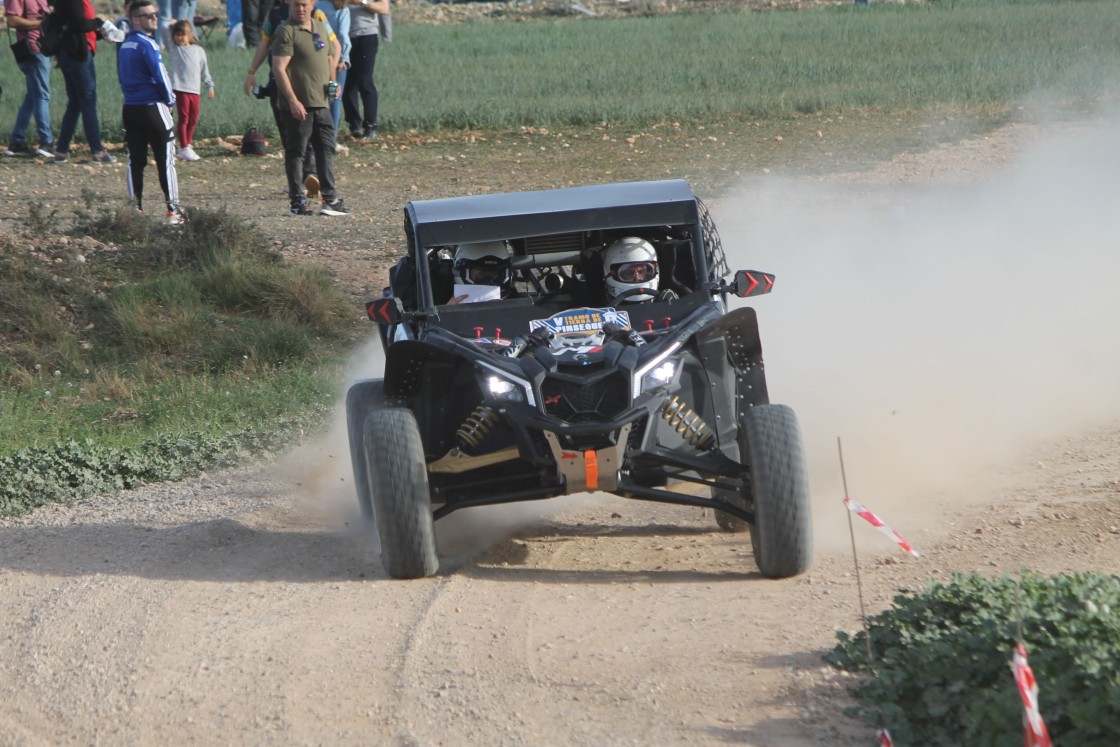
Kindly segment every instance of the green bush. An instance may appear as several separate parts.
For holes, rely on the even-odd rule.
[[[899,744],[947,747],[974,745],[1020,747],[1022,706],[1009,665],[1020,621],[1031,666],[1040,687],[1040,710],[1055,743],[1088,747],[1114,747],[1120,743],[1120,583],[1119,577],[1088,573],[1048,577],[1024,572],[1020,578],[955,574],[949,584],[933,583],[922,593],[896,596],[893,607],[868,621],[876,670],[855,690],[861,704],[855,711],[868,723],[886,725]],[[853,636],[838,632],[839,643],[824,659],[845,670],[868,672],[867,639],[863,631]]]

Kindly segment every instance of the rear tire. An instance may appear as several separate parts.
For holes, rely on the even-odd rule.
[[[796,416],[790,407],[768,404],[751,407],[742,416],[741,427],[746,439],[755,521],[750,527],[753,554],[762,576],[775,579],[793,577],[808,570],[812,561],[812,532],[811,507],[803,445]]]
[[[434,575],[439,566],[424,450],[415,417],[411,411],[403,408],[379,408],[371,411],[365,421],[363,430],[366,466],[373,514],[379,539],[382,565],[391,578],[412,579]]]
[[[373,520],[373,514],[367,470],[363,430],[366,419],[371,411],[384,406],[383,387],[383,379],[370,379],[356,382],[347,390],[345,405],[348,437],[352,470],[357,496],[363,519],[368,522]]]

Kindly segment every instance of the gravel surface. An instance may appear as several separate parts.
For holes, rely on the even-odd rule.
[[[850,310],[803,281],[795,259],[803,254],[833,274],[829,244],[783,244],[760,228],[744,238],[728,228],[756,210],[762,227],[791,188],[813,196],[813,216],[874,215],[884,227],[904,225],[926,205],[974,188],[980,201],[1017,160],[1056,133],[1042,126],[1016,125],[988,135],[844,171],[788,178],[756,171],[712,202],[726,243],[762,264],[790,256],[763,322],[773,394],[796,404],[805,424],[813,472],[818,554],[813,570],[800,578],[770,582],[757,574],[745,536],[720,534],[704,511],[594,496],[460,512],[438,524],[443,564],[436,578],[406,583],[386,579],[353,497],[341,427],[272,464],[153,486],[72,506],[50,506],[0,526],[0,744],[471,744],[504,745],[741,744],[765,747],[872,744],[872,730],[842,715],[849,677],[826,668],[819,659],[838,631],[860,627],[856,582],[836,467],[836,433],[816,399],[852,408],[844,441],[853,492],[923,552],[911,559],[869,527],[856,524],[861,576],[869,611],[881,611],[897,591],[957,572],[1120,570],[1120,408],[1114,398],[1094,396],[1095,408],[1076,410],[1076,390],[1101,394],[1079,378],[1061,393],[1067,419],[1024,420],[1024,411],[1047,415],[1040,395],[988,410],[979,403],[947,429],[917,408],[925,400],[951,420],[965,392],[945,397],[952,373],[911,370],[879,380],[859,333],[847,332],[851,357],[820,359],[826,338],[782,342],[788,300],[820,320]],[[245,203],[246,213],[277,234],[290,257],[327,265],[356,297],[379,283],[409,180],[364,180],[355,164],[345,167],[351,195],[385,196],[344,223],[285,223],[271,216],[282,202],[277,168],[268,175],[274,193]],[[380,151],[379,162],[429,159],[446,173],[483,162],[484,149],[451,163],[446,142]],[[1037,373],[1020,365],[1012,371],[969,370],[992,403]],[[49,190],[59,177],[5,169],[0,189]],[[852,310],[882,282],[883,264],[870,263],[842,281],[874,276],[847,291]],[[985,357],[983,344],[936,351],[960,370]],[[224,166],[187,168],[186,195],[222,178]],[[906,359],[906,339],[867,335],[883,356]],[[1094,139],[1098,124],[1057,128],[1061,144]],[[1116,333],[1092,329],[1105,356]],[[634,170],[654,176],[647,159],[637,155]],[[1047,335],[1053,359],[1066,342]],[[368,354],[355,361],[355,370],[376,367]],[[877,308],[880,320],[910,307]],[[982,339],[991,347],[1013,327]],[[1012,425],[1014,433],[990,429],[991,421]],[[1092,357],[1077,359],[1079,370],[1092,371]],[[906,444],[937,464],[925,465]]]

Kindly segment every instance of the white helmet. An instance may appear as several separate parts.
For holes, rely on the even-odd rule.
[[[652,245],[646,240],[635,237],[624,237],[612,243],[607,249],[603,259],[605,284],[609,302],[639,302],[655,299],[658,282],[657,277],[657,254]],[[638,293],[619,299],[620,294],[636,289],[645,289],[650,292]]]
[[[458,281],[467,284],[491,285],[506,287],[512,279],[510,264],[511,250],[504,240],[462,244],[457,246],[454,256],[453,268]]]

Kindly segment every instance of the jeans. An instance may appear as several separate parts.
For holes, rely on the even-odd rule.
[[[197,0],[172,0],[171,12],[176,20],[190,20],[192,30],[197,39],[197,30],[194,25],[194,18],[197,13],[197,8],[198,4]]]
[[[360,136],[365,132],[377,127],[378,109],[378,94],[374,81],[374,66],[378,49],[379,39],[377,34],[351,36],[351,65],[343,92],[343,104],[346,121],[352,133]]]
[[[57,56],[58,64],[64,79],[67,95],[67,104],[61,121],[56,153],[63,154],[67,153],[76,128],[78,117],[82,118],[85,137],[93,154],[99,153],[104,149],[102,144],[97,109],[96,79],[93,54],[88,54],[84,61],[76,61],[64,51],[60,51]]]
[[[159,16],[157,30],[155,37],[158,43],[163,44],[163,29],[170,25],[171,21],[174,17],[172,14],[172,0],[156,0]],[[126,3],[126,10],[128,4]]]
[[[35,117],[39,148],[53,148],[53,142],[49,106],[51,98],[50,85],[50,59],[41,54],[36,54],[32,60],[18,64],[25,77],[26,85],[26,93],[17,113],[10,140],[11,145],[21,146],[26,144],[26,131],[32,116]]]
[[[342,100],[342,96],[340,95],[330,102],[330,111],[334,126],[336,138],[338,133],[341,119]],[[349,71],[347,67],[337,70],[336,78],[339,88],[340,94],[345,88],[345,83]]]

